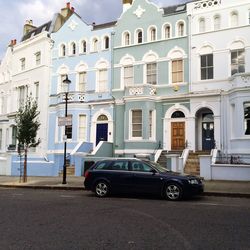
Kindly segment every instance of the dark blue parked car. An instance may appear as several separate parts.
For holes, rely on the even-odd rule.
[[[165,198],[171,200],[179,200],[185,196],[197,195],[203,193],[203,183],[198,177],[187,175],[182,175],[178,173],[172,172],[160,166],[159,164],[148,161],[141,160],[133,158],[132,159],[124,158],[120,158],[116,159],[112,159],[99,161],[94,164],[90,169],[86,171],[84,185],[86,189],[94,192],[99,197],[104,197],[112,193],[132,193],[155,194],[159,194]]]

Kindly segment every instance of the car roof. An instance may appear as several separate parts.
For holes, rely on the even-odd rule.
[[[124,158],[121,157],[117,157],[119,158],[108,158],[96,161],[98,162],[103,161],[112,161],[125,160],[129,160],[142,161],[141,159],[135,158],[128,158],[122,157]]]

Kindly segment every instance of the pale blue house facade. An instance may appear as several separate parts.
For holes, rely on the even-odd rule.
[[[189,88],[188,51],[188,22],[186,12],[186,5],[172,6],[165,8],[160,8],[151,2],[146,0],[136,0],[132,1],[124,1],[124,10],[115,27],[114,47],[113,51],[114,63],[113,82],[112,91],[116,101],[115,124],[115,156],[133,156],[141,154],[149,156],[152,160],[158,148],[165,150],[183,150],[189,135],[187,129],[188,117],[190,105],[190,101],[188,97]]]
[[[115,23],[111,23],[99,25],[87,25],[75,12],[60,29],[51,36],[54,43],[52,50],[52,62],[51,85],[49,92],[48,159],[54,162],[55,171],[58,175],[63,166],[63,159],[65,135],[65,128],[67,136],[67,160],[70,165],[75,167],[75,175],[82,175],[82,161],[77,160],[77,155],[81,157],[90,153],[105,142],[112,144],[113,140],[113,117],[114,103],[111,92],[111,34]],[[72,124],[65,127],[60,124],[60,118],[65,116],[65,92],[68,92],[68,102],[67,115],[72,120]],[[71,82],[68,87],[63,82],[67,75]]]

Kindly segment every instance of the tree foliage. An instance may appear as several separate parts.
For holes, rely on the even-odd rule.
[[[27,98],[27,100],[24,105],[23,105],[19,108],[15,119],[17,126],[17,138],[19,142],[19,144],[23,145],[24,148],[34,147],[38,145],[40,143],[40,139],[36,140],[37,134],[37,132],[40,126],[40,122],[38,120],[38,116],[40,113],[37,109],[38,107],[36,101],[33,100],[31,96]]]
[[[40,126],[40,122],[38,120],[38,115],[41,113],[36,109],[38,108],[37,103],[33,100],[31,96],[26,99],[27,100],[24,105],[19,108],[15,118],[16,123],[17,127],[17,136],[16,136],[19,142],[19,145],[22,145],[24,149],[24,161],[23,178],[23,182],[27,182],[27,156],[28,148],[32,147],[36,147],[40,142],[40,139],[36,140],[37,134],[37,132]]]

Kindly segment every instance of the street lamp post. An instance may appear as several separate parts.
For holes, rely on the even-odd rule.
[[[66,125],[65,126],[64,143],[64,157],[63,174],[63,179],[62,184],[67,184],[66,179],[66,156],[67,144],[67,140]],[[68,100],[68,87],[71,82],[68,78],[68,75],[66,75],[66,79],[63,80],[63,83],[67,85],[67,91],[65,93],[65,119],[67,116]]]

